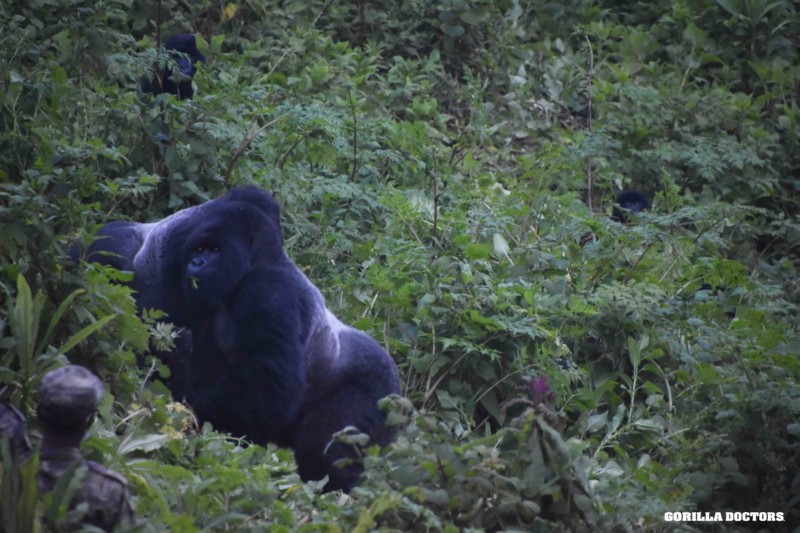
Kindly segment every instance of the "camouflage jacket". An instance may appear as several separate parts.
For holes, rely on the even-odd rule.
[[[10,451],[13,457],[21,455],[26,457],[31,450],[31,446],[27,434],[24,417],[18,410],[11,405],[3,401],[0,401],[0,439],[7,437],[9,442]]]
[[[50,448],[41,450],[39,455],[40,463],[37,478],[40,495],[53,490],[60,476],[77,461],[87,468],[79,489],[75,493],[69,506],[71,510],[81,503],[87,502],[88,508],[81,521],[81,525],[89,524],[107,531],[111,531],[120,524],[133,524],[133,510],[130,500],[126,479],[121,475],[94,462],[85,460],[78,448]]]

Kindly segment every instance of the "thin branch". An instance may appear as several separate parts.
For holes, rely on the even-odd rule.
[[[588,129],[591,134],[593,129],[592,114],[593,99],[592,92],[592,81],[594,65],[593,50],[589,37],[584,34],[589,50],[589,67],[587,73],[588,113]],[[587,204],[589,212],[593,214],[593,175],[592,171],[593,163],[593,159],[590,155],[587,160]]]
[[[351,175],[351,182],[355,183],[356,179],[357,171],[359,167],[358,156],[358,142],[357,144],[358,124],[357,115],[355,105],[350,88],[348,86],[347,92],[353,120],[353,137],[352,141],[353,155],[353,163]]]
[[[458,367],[459,363],[472,353],[468,351],[463,354],[457,359],[450,364],[447,370],[443,372],[433,384],[428,386],[428,390],[426,390],[423,401],[423,405],[427,403],[436,391],[441,383],[445,378],[449,376],[450,372],[454,369]]]
[[[323,7],[319,13],[315,18],[311,25],[312,27],[316,25],[320,18],[325,14],[332,4],[334,0],[327,0]]]
[[[162,42],[161,35],[162,11],[161,7],[162,7],[162,0],[157,0],[156,5],[156,48],[160,50]]]
[[[653,247],[656,241],[651,241],[638,257],[634,263],[630,268],[622,282],[623,285],[627,285],[631,278],[634,272],[638,265]]]
[[[431,232],[432,239],[435,244],[437,237],[438,216],[439,206],[439,202],[440,194],[438,185],[438,181],[435,172],[433,178],[433,183],[434,187],[433,194],[434,205],[432,233]]]
[[[284,154],[280,156],[276,162],[279,169],[282,170],[285,165],[287,160],[289,156],[294,150],[298,145],[306,139],[308,134],[306,132],[302,132],[295,141]]]
[[[231,174],[236,163],[254,140],[265,130],[279,121],[286,117],[286,115],[279,115],[279,116],[268,122],[262,126],[251,135],[244,137],[238,148],[232,157],[227,167],[224,179],[225,183],[229,181]]]

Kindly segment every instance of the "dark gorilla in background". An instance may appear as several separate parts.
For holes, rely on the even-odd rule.
[[[376,407],[379,399],[401,390],[397,369],[389,355],[369,336],[340,322],[327,308],[321,294],[283,251],[278,207],[270,195],[254,186],[232,190],[224,197],[177,213],[155,224],[116,222],[104,226],[89,251],[89,259],[134,272],[133,284],[141,308],[153,307],[165,310],[176,324],[190,328],[190,341],[184,344],[190,355],[186,397],[199,418],[219,429],[261,444],[270,442],[293,448],[302,480],[330,478],[325,490],[349,489],[356,483],[362,468],[356,461],[340,469],[332,464],[339,459],[356,458],[356,451],[338,441],[326,449],[333,433],[352,425],[370,436],[372,444],[387,445],[395,431],[385,425],[385,415]]]
[[[164,45],[165,49],[174,53],[170,54],[178,68],[176,70],[172,68],[158,69],[149,76],[142,79],[141,87],[143,92],[154,94],[168,93],[175,95],[180,99],[191,99],[193,95],[192,79],[197,70],[196,62],[206,64],[206,58],[198,49],[196,43],[196,36],[192,34],[181,34],[170,37]]]
[[[612,220],[621,223],[625,223],[629,222],[628,214],[636,214],[649,209],[650,205],[646,196],[640,192],[634,189],[630,189],[619,194],[616,199],[612,214]]]

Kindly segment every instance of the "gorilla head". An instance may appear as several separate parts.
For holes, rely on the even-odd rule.
[[[279,222],[279,208],[271,198],[260,189],[247,189],[250,194],[243,194],[244,189],[237,189],[215,203],[208,203],[200,223],[187,237],[183,246],[183,259],[181,263],[185,268],[183,276],[183,291],[190,308],[205,308],[220,305],[241,282],[245,275],[254,269],[254,265],[275,264],[288,261],[283,251]]]
[[[635,214],[649,209],[650,205],[646,196],[640,192],[634,189],[630,189],[620,193],[616,199],[614,208],[612,214],[612,220],[621,223],[625,223],[629,222],[628,214]]]
[[[169,52],[178,69],[169,68],[159,71],[154,76],[142,78],[142,92],[154,94],[168,93],[176,96],[180,99],[191,99],[193,95],[192,79],[197,71],[196,63],[206,64],[206,57],[197,49],[196,36],[192,34],[178,34],[168,39],[164,46]]]
[[[198,50],[196,42],[196,36],[192,34],[179,34],[168,39],[164,46],[166,50],[172,50],[186,55],[180,55],[174,54],[176,62],[181,73],[187,77],[192,77],[197,71],[196,63],[199,62],[206,64],[206,57]]]
[[[189,304],[206,307],[219,305],[250,269],[249,246],[243,235],[223,236],[214,226],[200,228],[192,234],[187,242],[185,257],[186,272],[184,278],[184,293]]]

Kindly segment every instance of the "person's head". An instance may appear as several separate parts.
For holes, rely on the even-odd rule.
[[[75,365],[69,365],[47,373],[39,386],[37,412],[43,433],[69,440],[80,440],[93,422],[95,413],[104,395],[104,388],[99,378],[86,368]]]

